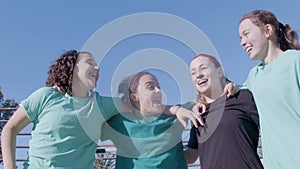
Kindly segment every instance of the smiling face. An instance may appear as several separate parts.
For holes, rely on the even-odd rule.
[[[99,77],[99,69],[94,59],[90,54],[86,52],[83,52],[79,54],[74,70],[73,75],[73,83],[72,81],[73,87],[73,92],[87,94],[87,92],[95,88],[96,86],[97,81]]]
[[[223,88],[222,87],[221,78],[223,77],[223,73],[221,69],[221,67],[218,67],[208,58],[200,56],[193,59],[190,65],[190,70],[192,81],[198,92],[205,95],[206,96],[212,98],[215,96],[220,96],[222,93]]]
[[[158,83],[156,79],[156,78],[149,74],[145,74],[147,75],[144,75],[139,78],[138,85],[135,91],[132,92],[130,98],[139,106],[137,106],[142,114],[144,114],[144,116],[148,116],[147,113],[151,116],[155,114],[162,113],[163,108],[162,101],[162,95],[159,84]]]
[[[258,26],[253,23],[250,19],[245,19],[240,22],[239,29],[240,39],[241,37],[241,43],[240,43],[243,48],[248,54],[251,60],[259,60],[263,61],[266,56],[267,56],[268,48],[268,34]]]

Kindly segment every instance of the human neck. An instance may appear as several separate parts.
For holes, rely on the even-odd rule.
[[[135,111],[134,112],[135,116],[136,116],[140,118],[147,118],[154,117],[161,114],[163,112],[151,112],[143,110],[137,110]]]
[[[134,113],[134,115],[140,118],[145,118],[150,117],[150,114],[146,112],[137,110],[135,110]]]
[[[204,96],[207,103],[211,103],[215,101],[217,99],[224,94],[222,89],[221,87],[217,87],[219,88],[214,88],[216,89],[212,90],[208,93],[204,93]]]
[[[83,98],[88,97],[88,95],[89,91],[81,89],[76,89],[78,88],[74,87],[72,89],[72,95],[76,97],[80,97]]]
[[[268,64],[272,62],[280,56],[283,52],[276,44],[272,43],[270,43],[268,50],[267,56],[264,58],[263,62],[264,64]]]

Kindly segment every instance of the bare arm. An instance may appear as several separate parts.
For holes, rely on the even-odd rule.
[[[194,149],[187,147],[184,151],[184,155],[186,160],[188,164],[192,164],[197,160],[198,156],[198,149]]]
[[[196,128],[198,128],[198,123],[199,121],[200,125],[203,125],[204,123],[201,116],[198,112],[194,112],[185,108],[178,106],[171,106],[169,109],[170,113],[176,115],[178,120],[179,120],[184,127],[188,126],[187,125],[187,121],[189,118]]]
[[[3,157],[4,169],[15,169],[16,167],[15,157],[16,147],[16,135],[26,126],[30,123],[30,121],[23,107],[19,107],[4,127],[2,133],[1,138],[1,142]]]

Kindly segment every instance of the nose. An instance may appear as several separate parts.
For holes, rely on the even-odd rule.
[[[155,93],[161,93],[161,89],[159,87],[155,87]]]
[[[97,66],[94,67],[94,68],[97,72],[98,75],[100,71],[100,68]]]
[[[100,74],[99,76],[100,68],[97,66],[96,66],[93,68],[97,71],[96,74],[96,81],[98,81]]]
[[[200,71],[198,71],[195,73],[195,77],[199,78],[203,77],[203,75],[202,71],[198,70]]]
[[[240,41],[241,39],[240,45],[243,47],[245,47],[246,43],[245,38],[242,38],[241,36]]]

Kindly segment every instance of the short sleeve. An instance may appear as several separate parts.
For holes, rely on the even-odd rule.
[[[256,72],[257,74],[257,70],[259,66],[258,64],[257,66],[253,67],[250,71],[246,80],[240,89],[247,89],[251,91],[252,89],[252,84],[251,82],[253,81],[253,77],[254,79]]]
[[[299,90],[300,88],[300,51],[297,51],[297,53],[295,57],[294,55],[295,59],[295,63],[294,61],[295,64],[295,67],[296,77]]]
[[[192,109],[195,104],[194,102],[191,101],[187,102],[181,105],[178,105],[186,109],[191,110],[192,110]]]
[[[193,125],[190,132],[190,136],[187,147],[194,149],[198,149],[198,143],[196,130],[197,130]]]
[[[252,94],[249,90],[243,90],[241,91],[243,95],[242,99],[243,99],[242,103],[246,106],[243,106],[246,108],[246,112],[252,121],[257,126],[259,126],[259,119],[258,112],[254,98]]]
[[[100,109],[102,115],[105,120],[107,120],[118,114],[122,111],[122,103],[120,99],[116,97],[108,97],[100,96],[97,92],[97,103]]]
[[[101,130],[101,134],[100,139],[101,141],[105,141],[112,138],[110,138],[110,133],[113,132],[111,127],[109,123],[105,121],[102,126]]]
[[[23,107],[27,114],[31,122],[35,121],[36,120],[38,116],[42,111],[45,106],[46,102],[55,89],[47,87],[43,87],[33,92],[29,97],[22,101],[21,102],[21,106]]]

